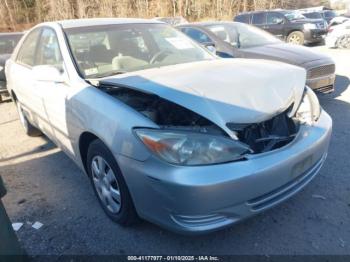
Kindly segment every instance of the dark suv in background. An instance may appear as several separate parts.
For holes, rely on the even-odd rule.
[[[280,10],[272,10],[270,11],[258,11],[238,14],[234,19],[235,21],[254,25],[265,30],[289,43],[299,44],[321,42],[326,34],[327,32],[327,23],[322,19],[308,19],[298,11]]]

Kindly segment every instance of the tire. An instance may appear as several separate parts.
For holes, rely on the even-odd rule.
[[[16,101],[17,110],[18,112],[20,121],[24,130],[27,135],[32,137],[41,136],[42,134],[42,132],[31,124],[27,118],[24,113],[21,105],[19,101]]]
[[[290,33],[287,37],[287,43],[295,44],[299,45],[303,45],[304,43],[304,34],[300,31],[294,31]]]
[[[341,37],[337,40],[336,46],[339,48],[346,49],[350,49],[350,35],[345,35]]]
[[[113,155],[101,140],[95,139],[89,146],[87,156],[87,170],[95,193],[104,211],[111,220],[123,226],[129,226],[139,221],[138,217],[130,194],[119,167]]]

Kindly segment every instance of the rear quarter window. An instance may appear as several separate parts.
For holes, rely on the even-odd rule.
[[[250,22],[250,15],[248,14],[241,14],[243,15],[239,15],[235,17],[235,21],[243,23],[245,23],[249,24]]]
[[[326,11],[325,10],[324,15],[326,18],[331,18],[336,17],[336,13],[332,11]]]
[[[38,45],[39,37],[41,33],[42,29],[41,28],[37,28],[30,32],[24,40],[19,50],[16,60],[18,63],[30,66],[33,66],[34,64],[37,46]]]
[[[253,15],[252,20],[252,24],[258,25],[263,24],[267,23],[266,22],[266,13],[256,13],[254,14]]]

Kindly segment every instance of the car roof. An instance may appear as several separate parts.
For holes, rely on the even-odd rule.
[[[239,24],[239,22],[229,21],[206,21],[202,22],[196,22],[180,25],[176,27],[196,26],[201,27],[202,27],[218,25],[231,24]]]
[[[314,13],[322,13],[322,11],[317,11],[303,10],[296,10],[304,14],[305,12],[305,14]]]
[[[280,9],[271,9],[269,10],[260,10],[254,11],[242,12],[237,15],[237,16],[242,15],[255,14],[259,13],[274,12],[283,13],[295,11],[297,10]]]
[[[0,36],[19,36],[24,34],[24,32],[9,32],[5,33],[0,33]]]
[[[86,19],[77,19],[65,20],[57,21],[57,23],[61,25],[63,29],[82,27],[110,25],[125,24],[146,24],[144,23],[153,24],[165,24],[162,22],[148,19],[128,18],[88,18]]]

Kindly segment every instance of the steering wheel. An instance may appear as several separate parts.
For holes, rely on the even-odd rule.
[[[157,61],[162,57],[164,56],[164,58],[168,55],[166,54],[170,54],[173,52],[168,49],[163,49],[165,50],[161,50],[155,54],[153,56],[150,60],[150,64],[154,64]]]

